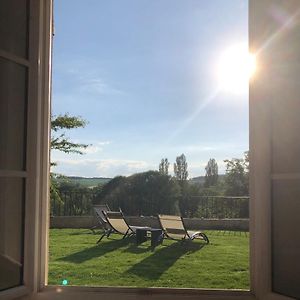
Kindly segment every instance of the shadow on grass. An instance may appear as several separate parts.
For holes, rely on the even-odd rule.
[[[96,257],[100,257],[119,248],[123,247],[133,242],[132,238],[118,239],[114,239],[110,238],[108,242],[106,241],[98,244],[92,247],[84,249],[83,250],[58,259],[60,261],[65,261],[74,263],[79,264],[94,258]]]
[[[80,235],[85,235],[86,234],[91,235],[91,234],[96,235],[96,232],[95,234],[91,231],[89,230],[85,230],[87,231],[79,232],[72,232],[67,234],[69,235],[73,235],[71,236]]]
[[[159,279],[161,275],[173,265],[181,256],[195,252],[199,250],[207,244],[192,242],[181,243],[180,242],[174,242],[172,245],[162,248],[156,250],[153,255],[146,258],[133,266],[123,274],[126,276],[126,274],[133,274],[142,278],[153,280]],[[141,251],[145,251],[144,249]]]

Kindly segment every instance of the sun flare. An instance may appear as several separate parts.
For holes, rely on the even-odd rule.
[[[230,47],[225,50],[220,56],[219,60],[217,64],[217,73],[219,84],[221,89],[228,92],[240,94],[248,91],[249,79],[254,75],[256,67],[256,58],[254,54],[249,53],[248,48],[246,44],[238,44]]]

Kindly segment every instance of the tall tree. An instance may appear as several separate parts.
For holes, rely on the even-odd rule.
[[[234,158],[230,160],[223,160],[226,164],[225,188],[225,194],[231,196],[249,196],[249,157],[248,152],[245,151],[244,158],[237,159],[239,158]]]
[[[210,158],[205,168],[206,172],[204,186],[207,187],[213,186],[217,184],[218,180],[218,165],[215,159],[214,158]]]
[[[188,173],[187,169],[188,165],[186,161],[186,158],[184,154],[179,155],[181,156],[176,157],[176,163],[174,163],[174,174],[177,181],[180,187],[181,192],[181,196],[179,199],[179,207],[181,215],[185,217],[188,215],[189,207],[189,199],[190,201],[189,192],[189,187],[187,183]]]
[[[168,172],[170,163],[169,163],[167,158],[163,158],[162,160],[161,158],[161,161],[159,165],[159,173],[163,175],[168,175]]]
[[[181,183],[185,182],[187,180],[188,174],[187,168],[188,166],[186,160],[186,158],[184,154],[179,155],[181,156],[176,157],[176,163],[174,163],[174,174],[176,179]]]

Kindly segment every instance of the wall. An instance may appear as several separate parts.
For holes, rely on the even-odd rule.
[[[203,230],[230,230],[249,231],[249,219],[202,219],[194,218],[192,219],[184,219],[186,225],[188,229]],[[76,216],[63,216],[59,217],[51,217],[50,222],[50,228],[90,228],[93,226],[97,225],[97,219],[92,216],[84,216],[80,217]],[[127,220],[130,225],[137,226],[147,226],[155,228],[159,228],[159,224],[156,217],[127,217]]]

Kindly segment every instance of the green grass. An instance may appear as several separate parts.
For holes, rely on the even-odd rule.
[[[77,229],[51,229],[50,234],[49,285],[60,285],[63,279],[67,279],[69,285],[99,286],[161,287],[197,288],[242,289],[249,289],[249,236],[244,233],[230,232],[225,233],[214,231],[206,232],[211,242],[207,245],[200,240],[183,243],[175,241],[166,240],[152,252],[148,241],[139,246],[135,245],[134,237],[122,240],[120,235],[114,235],[109,239],[105,238],[97,245],[98,235],[91,234],[89,230]]]

